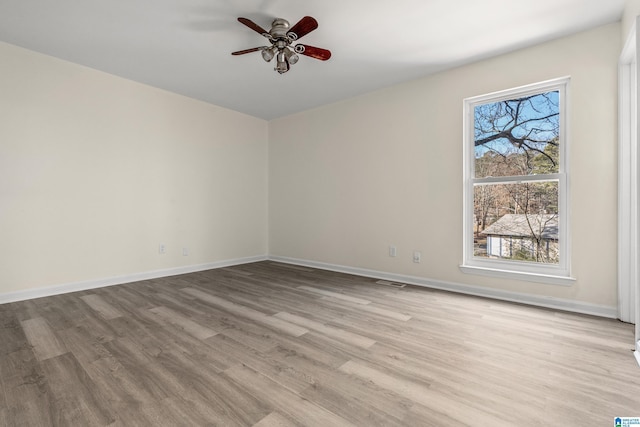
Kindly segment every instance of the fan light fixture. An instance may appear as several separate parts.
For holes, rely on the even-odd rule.
[[[282,74],[288,71],[290,67],[286,57],[283,50],[282,50],[280,51],[279,51],[276,57],[276,64],[275,69],[278,73]]]
[[[287,62],[291,65],[293,65],[297,63],[299,59],[299,57],[294,51],[289,48],[285,48],[287,49],[284,49],[284,55]]]
[[[279,48],[273,47],[271,48],[267,48],[262,50],[262,57],[266,62],[270,62],[275,56],[276,60],[276,65],[274,69],[282,74],[288,71],[291,65],[297,64],[299,57],[290,47]],[[274,51],[277,52],[274,56]]]
[[[262,49],[262,55],[263,59],[267,62],[271,61],[275,55],[277,51],[277,49],[274,45],[274,47]]]
[[[288,21],[280,18],[278,18],[273,21],[271,30],[268,32],[258,25],[249,19],[240,17],[238,21],[267,38],[271,42],[272,46],[265,46],[234,52],[231,55],[240,55],[252,52],[260,51],[263,59],[269,63],[275,56],[276,62],[274,70],[281,74],[288,72],[291,65],[296,64],[299,60],[299,54],[325,61],[331,57],[331,51],[307,45],[299,44],[292,46],[293,43],[318,27],[317,21],[313,18],[309,16],[305,16],[291,28]]]

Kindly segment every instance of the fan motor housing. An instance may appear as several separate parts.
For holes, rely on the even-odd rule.
[[[287,37],[287,33],[290,27],[289,23],[286,19],[278,18],[273,21],[271,29],[269,33],[273,39],[282,39]]]

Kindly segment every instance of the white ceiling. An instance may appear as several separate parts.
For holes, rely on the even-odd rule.
[[[0,0],[0,40],[130,79],[265,119],[272,119],[427,75],[442,70],[618,20],[622,15],[625,0],[343,0],[339,2],[318,0]],[[274,17],[288,18],[292,25],[305,15],[314,16],[320,24],[318,29],[304,37],[303,43],[332,50],[333,57],[325,63],[305,56],[285,75],[273,72],[273,63],[264,62],[259,53],[231,57],[232,51],[265,45],[265,39],[235,20],[240,16],[249,18],[268,30]]]

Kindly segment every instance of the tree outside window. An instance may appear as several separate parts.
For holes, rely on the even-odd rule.
[[[466,204],[465,221],[469,222],[465,238],[474,242],[466,242],[465,262],[472,260],[538,264],[567,269],[566,237],[566,188],[563,121],[565,89],[568,79],[476,98],[465,100],[466,116]]]

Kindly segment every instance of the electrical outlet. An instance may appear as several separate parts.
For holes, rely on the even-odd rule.
[[[166,252],[166,248],[165,244],[161,243],[160,242],[158,249],[159,254],[165,254]]]
[[[184,256],[188,256],[189,254],[189,252],[188,247],[187,249],[186,247],[182,249],[182,255]]]
[[[416,263],[420,263],[421,261],[421,252],[417,251],[414,251],[413,256],[413,262]]]
[[[389,246],[389,256],[392,257],[396,257],[397,255],[397,248],[394,246]]]

